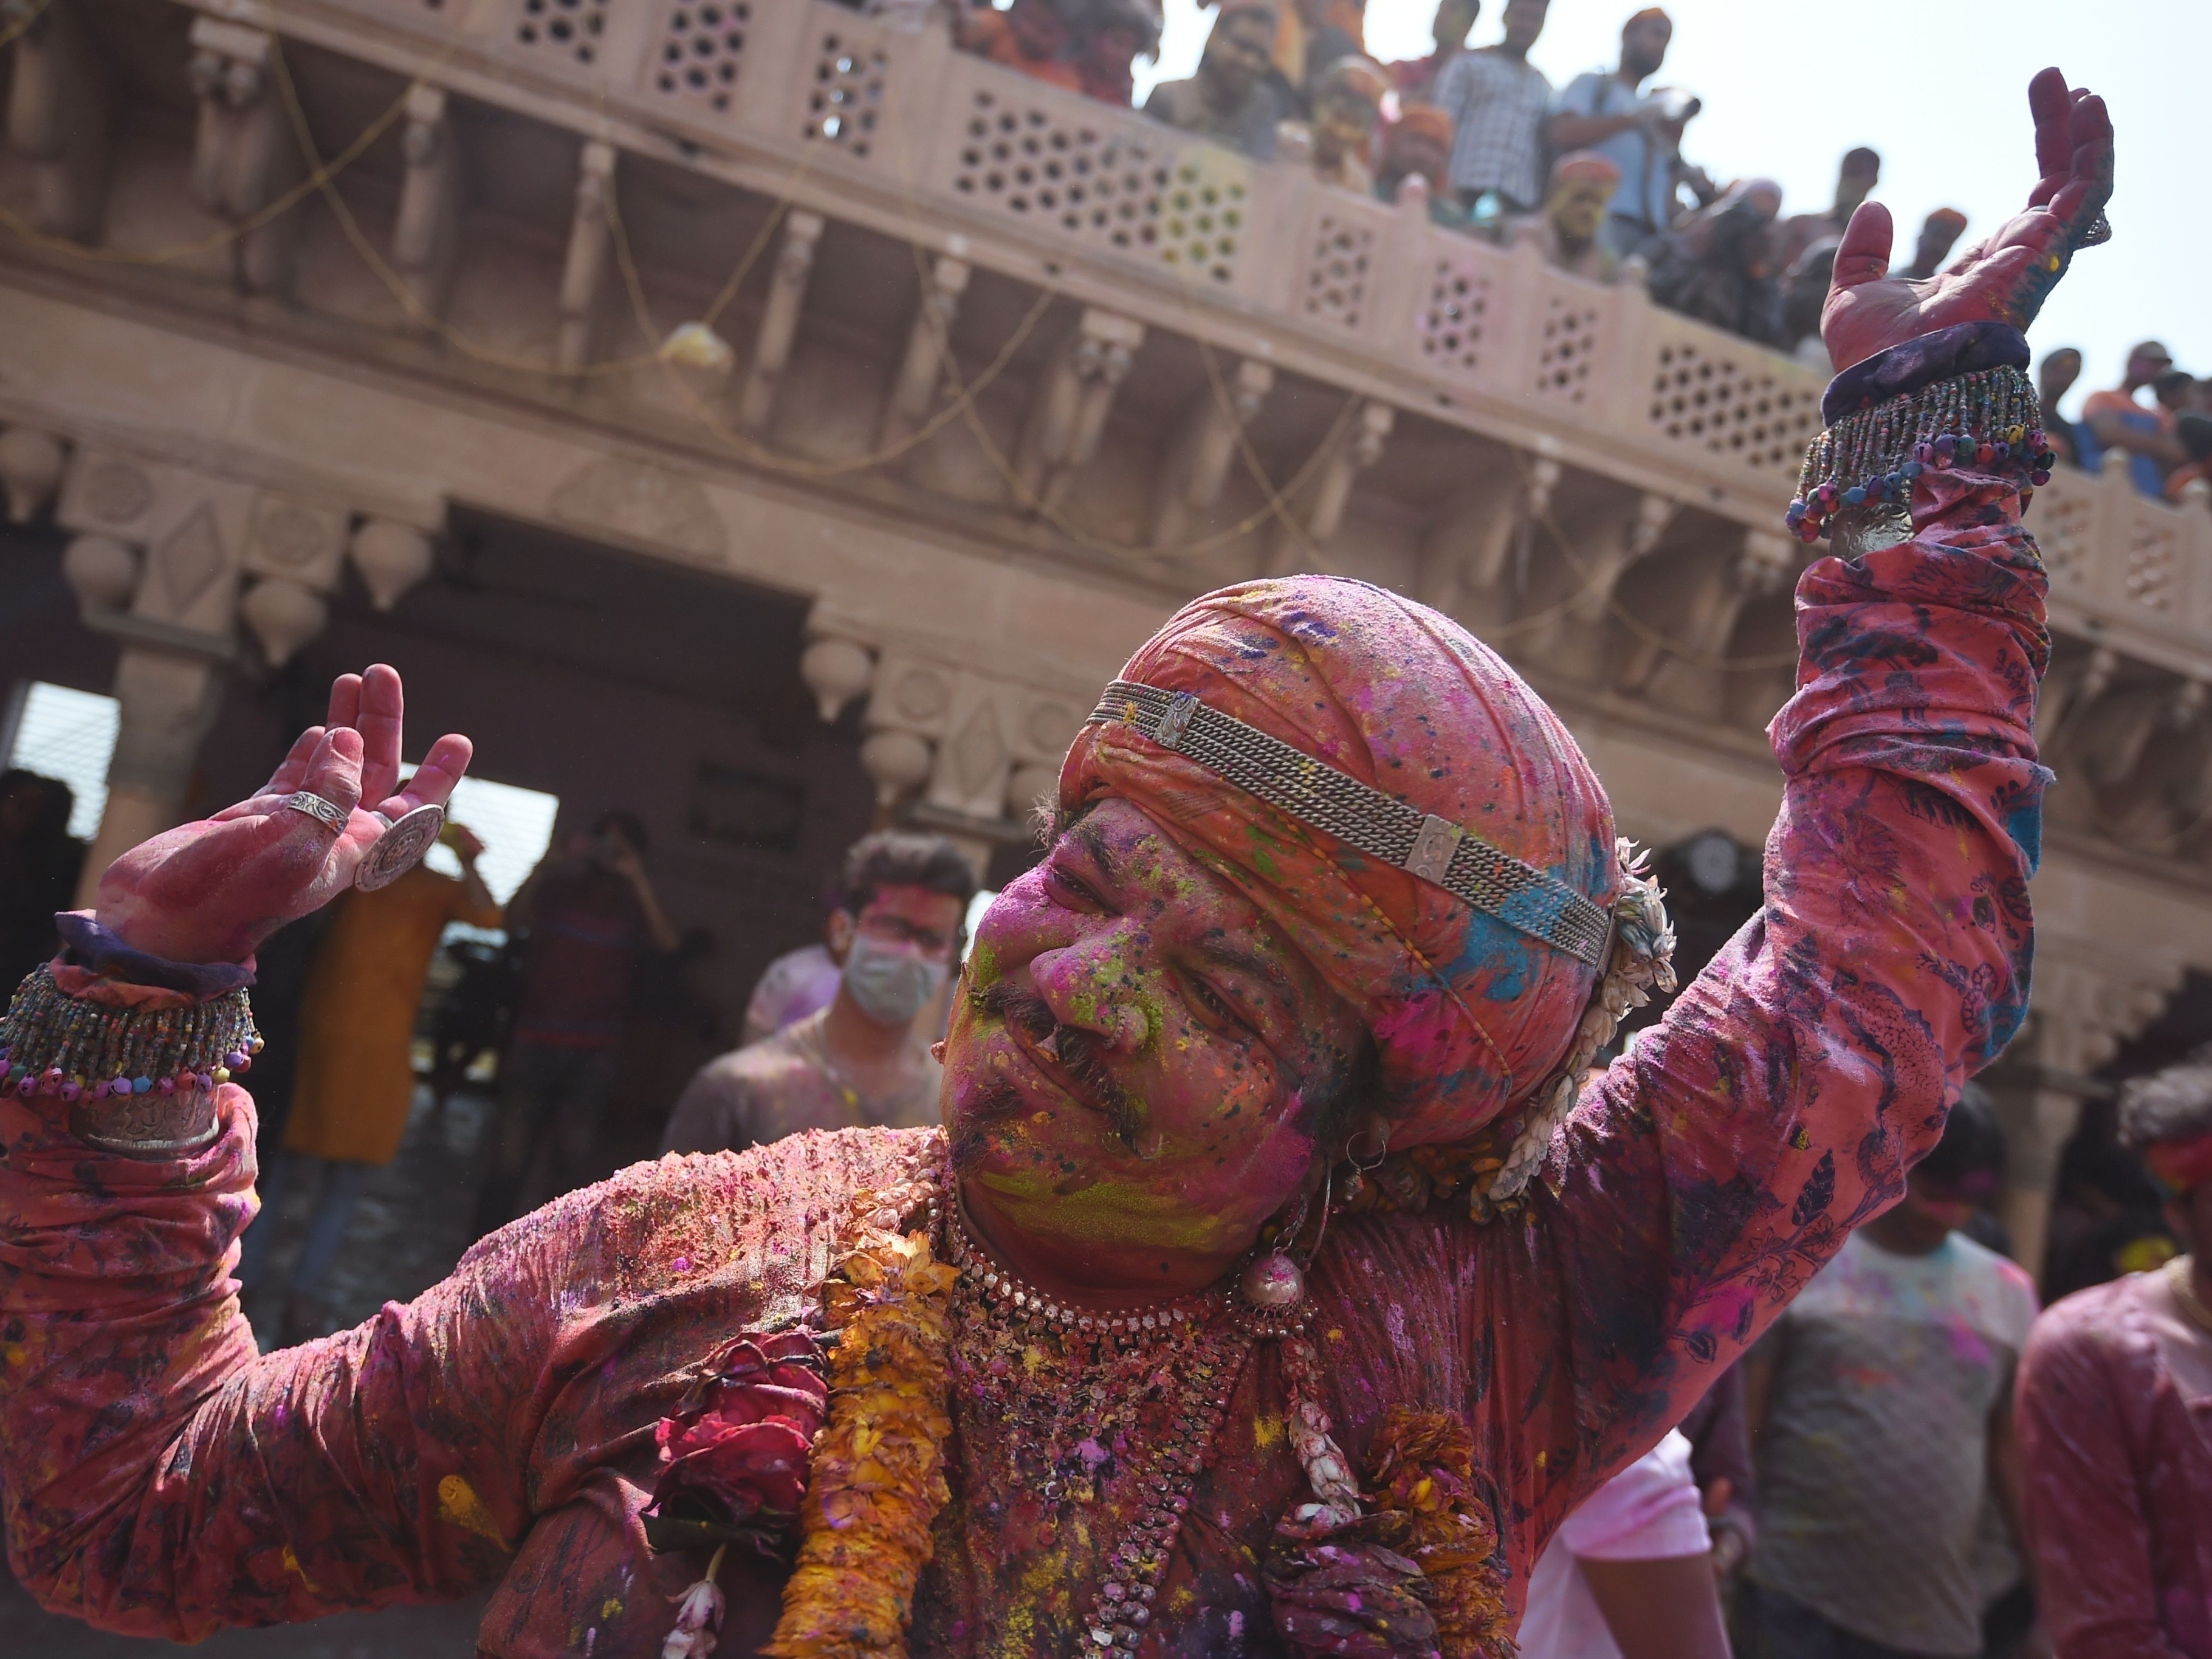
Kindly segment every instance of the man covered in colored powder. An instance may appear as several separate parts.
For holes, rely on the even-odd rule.
[[[2027,1528],[2042,1586],[2042,1614],[2059,1659],[2212,1659],[2212,1048],[2201,1049],[2181,1064],[2124,1085],[2120,1103],[2120,1133],[2166,1195],[2166,1218],[2189,1249],[2154,1271],[2134,1273],[2057,1301],[2034,1325],[2021,1367],[2018,1405]]]
[[[0,1115],[0,1473],[11,1565],[42,1602],[112,1629],[174,1637],[496,1587],[478,1636],[490,1656],[1168,1654],[1505,1656],[1534,1557],[1575,1504],[1651,1447],[1850,1235],[1897,1200],[1970,1074],[2002,1048],[2024,1013],[2042,772],[2033,738],[2045,581],[2021,511],[2035,462],[2023,325],[2101,221],[2112,149],[2102,104],[2047,70],[2031,87],[2041,183],[1980,257],[1926,286],[1887,279],[1888,217],[1872,205],[1853,218],[1828,310],[1830,453],[1897,471],[1893,500],[1823,475],[1790,522],[1839,539],[1799,585],[1800,683],[1771,729],[1785,783],[1760,913],[1624,1057],[1587,1076],[1621,1012],[1670,981],[1671,935],[1655,889],[1617,846],[1605,793],[1563,725],[1499,659],[1444,616],[1367,584],[1314,574],[1249,583],[1192,601],[1130,659],[1066,754],[1049,851],[984,916],[945,1042],[942,1130],[850,1130],[640,1166],[503,1228],[422,1297],[319,1343],[258,1357],[227,1274],[233,1240],[253,1212],[246,965],[264,931],[345,885],[400,813],[442,800],[467,763],[465,738],[441,738],[402,789],[398,676],[348,676],[259,796],[128,853],[9,1009]],[[1922,428],[1953,408],[1978,423],[1941,444]]]

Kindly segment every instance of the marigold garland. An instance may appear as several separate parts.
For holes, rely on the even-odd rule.
[[[877,1218],[857,1224],[823,1294],[826,1326],[840,1336],[827,1358],[830,1391],[829,1420],[816,1444],[801,1518],[802,1540],[775,1633],[763,1651],[775,1659],[904,1659],[915,1589],[933,1551],[932,1526],[951,1496],[943,1472],[949,1435],[951,1335],[950,1296],[957,1272],[935,1259],[928,1229],[905,1234],[886,1230]]]
[[[1509,1574],[1493,1515],[1476,1464],[1474,1436],[1457,1414],[1394,1407],[1386,1412],[1370,1455],[1370,1525],[1376,1540],[1419,1565],[1432,1589],[1430,1606],[1445,1659],[1512,1659],[1515,1650],[1506,1589]]]

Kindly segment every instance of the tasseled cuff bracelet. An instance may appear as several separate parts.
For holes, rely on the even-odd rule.
[[[1982,474],[2017,474],[2027,486],[2046,483],[2055,459],[2040,428],[2040,400],[2026,372],[2030,356],[2024,334],[2011,325],[1985,321],[1957,325],[1908,340],[1855,364],[1833,378],[1822,399],[1823,433],[1808,447],[1796,495],[1784,516],[1790,532],[1808,544],[1831,533],[1838,515],[1891,515],[1904,523],[1915,480],[1929,468],[1971,468]]]
[[[244,1073],[263,1046],[243,988],[184,1007],[114,1005],[70,995],[57,984],[52,966],[41,966],[19,986],[0,1024],[0,1065],[6,1091],[21,1097],[53,1097],[70,1105],[71,1132],[96,1148],[144,1158],[173,1158],[198,1151],[220,1133],[211,1109],[214,1091],[236,1073]]]
[[[1829,534],[1838,514],[1887,505],[1909,506],[1913,482],[1929,468],[1972,470],[1984,474],[2017,475],[2029,486],[2047,483],[2055,459],[2039,424],[2041,406],[2035,387],[2023,369],[2006,365],[1944,379],[1841,416],[1808,446],[1796,497],[1784,513],[1784,522],[1792,533],[1808,544]]]

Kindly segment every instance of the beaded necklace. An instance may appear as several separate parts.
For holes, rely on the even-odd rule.
[[[951,1297],[956,1340],[952,1364],[955,1397],[991,1423],[1004,1474],[1054,1505],[1104,1504],[1134,1516],[1106,1553],[1105,1575],[1081,1624],[1098,1654],[1139,1646],[1202,1471],[1245,1367],[1259,1341],[1297,1336],[1303,1326],[1303,1310],[1265,1309],[1227,1288],[1111,1313],[1073,1310],[983,1257],[951,1203],[945,1207],[946,1258],[960,1273]]]

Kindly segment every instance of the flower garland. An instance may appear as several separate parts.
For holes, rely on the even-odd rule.
[[[801,1517],[802,1541],[774,1637],[763,1651],[774,1659],[903,1659],[915,1585],[933,1552],[932,1524],[951,1498],[945,1477],[952,1336],[949,1303],[957,1271],[937,1261],[931,1241],[936,1206],[930,1205],[931,1224],[908,1234],[863,1222],[823,1289],[825,1323],[839,1338],[829,1354],[830,1420],[816,1443]]]
[[[951,1304],[959,1270],[938,1258],[933,1241],[950,1177],[941,1168],[889,1193],[863,1192],[823,1291],[823,1359],[809,1333],[744,1334],[717,1351],[705,1379],[656,1431],[665,1468],[645,1520],[655,1548],[718,1544],[708,1573],[686,1593],[663,1659],[708,1659],[724,1605],[714,1577],[729,1541],[780,1554],[801,1477],[792,1456],[794,1437],[815,1429],[796,1510],[801,1536],[777,1627],[763,1652],[773,1659],[905,1659],[915,1588],[933,1553],[932,1527],[951,1498],[945,1477],[954,1340]],[[1289,1441],[1312,1494],[1282,1517],[1264,1574],[1278,1632],[1301,1654],[1512,1659],[1505,1601],[1506,1568],[1469,1430],[1455,1416],[1392,1409],[1378,1432],[1365,1497],[1335,1442],[1321,1396],[1321,1363],[1310,1340],[1296,1327],[1281,1331]],[[919,1230],[901,1231],[917,1209],[927,1217]]]

